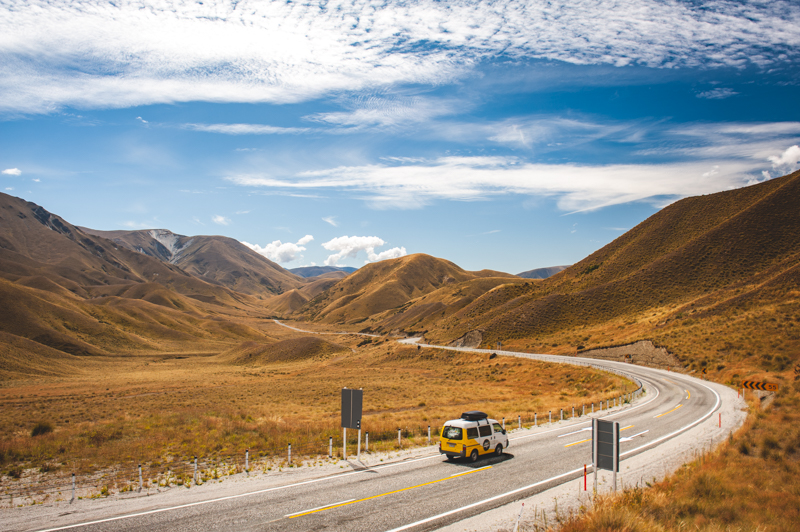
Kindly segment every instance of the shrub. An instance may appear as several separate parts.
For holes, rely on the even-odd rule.
[[[31,436],[34,437],[41,435],[47,434],[53,432],[54,428],[50,422],[44,421],[39,421],[33,428],[31,432]]]

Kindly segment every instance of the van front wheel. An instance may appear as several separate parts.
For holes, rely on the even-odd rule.
[[[495,452],[497,456],[502,455],[503,452],[503,448],[502,444],[498,444],[495,449]]]
[[[479,456],[479,454],[477,450],[473,450],[470,455],[470,458],[471,462],[475,462],[478,460]]]

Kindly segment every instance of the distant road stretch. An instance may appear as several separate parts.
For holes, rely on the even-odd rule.
[[[448,462],[439,454],[303,481],[226,498],[198,501],[171,508],[161,507],[134,514],[113,516],[82,523],[77,513],[68,517],[74,524],[46,530],[113,531],[148,531],[153,530],[218,531],[370,531],[431,530],[545,490],[582,476],[585,463],[591,468],[591,422],[588,415],[532,430],[523,430],[511,434],[511,443],[506,453],[473,463]],[[721,405],[721,397],[708,383],[685,375],[616,362],[547,355],[533,355],[503,351],[460,348],[461,351],[485,352],[571,364],[583,364],[630,376],[643,384],[646,394],[633,404],[602,414],[602,418],[619,421],[621,430],[621,460],[648,451],[709,418]],[[33,524],[25,530],[40,530],[44,527]],[[507,420],[507,428],[514,428],[516,420]],[[540,413],[539,424],[547,421],[546,414]],[[446,349],[441,346],[425,345],[423,347]]]

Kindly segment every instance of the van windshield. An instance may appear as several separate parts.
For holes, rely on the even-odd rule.
[[[443,430],[442,435],[445,439],[456,440],[462,440],[462,428],[458,427],[449,426],[445,426]]]

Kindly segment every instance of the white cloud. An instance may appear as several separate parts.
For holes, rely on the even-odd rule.
[[[12,191],[15,189],[12,187],[6,187],[5,190],[8,191]]]
[[[790,173],[797,169],[800,162],[800,147],[797,145],[793,145],[787,149],[779,156],[771,156],[767,158],[772,164],[773,168],[788,173]]]
[[[219,225],[223,225],[227,226],[231,223],[230,219],[220,215],[216,215],[212,217],[212,221],[217,224]]]
[[[145,121],[141,116],[136,117],[136,121],[137,120],[144,124],[148,124],[149,123],[146,119]]]
[[[7,175],[18,176],[22,174],[21,170],[17,168],[10,168],[2,171],[2,174]]]
[[[338,227],[338,222],[336,222],[335,218],[337,217],[333,216],[329,216],[327,217],[323,217],[322,220],[331,225],[335,227]]]
[[[295,260],[302,259],[302,252],[306,250],[304,246],[313,240],[313,235],[306,235],[296,243],[287,242],[285,243],[279,240],[274,241],[263,247],[242,241],[242,244],[273,261],[280,263],[287,263]]]
[[[50,0],[6,0],[0,6],[0,109],[8,112],[47,113],[65,106],[102,108],[188,101],[288,103],[346,91],[374,91],[403,84],[439,84],[450,82],[492,58],[558,60],[576,64],[645,65],[653,67],[783,65],[798,57],[800,46],[799,8],[794,0],[745,3],[721,0],[701,4],[652,0],[577,0],[569,3],[475,0],[386,2],[334,0],[324,3],[266,2],[223,0],[196,2],[153,0],[108,3],[103,0],[78,0],[67,3]],[[406,113],[361,111],[317,117],[338,124],[393,123]]]
[[[373,262],[405,256],[407,253],[405,247],[397,247],[375,254],[375,248],[385,245],[385,241],[378,237],[374,236],[341,236],[333,239],[322,244],[323,248],[332,251],[338,252],[328,256],[324,262],[325,266],[337,265],[342,259],[347,258],[355,259],[360,251],[364,251],[368,257],[365,263]]]
[[[240,135],[255,134],[259,135],[268,134],[295,134],[304,133],[310,131],[308,128],[288,128],[257,124],[205,124],[189,123],[182,126],[183,128],[196,131],[216,133],[232,135]],[[237,149],[237,151],[253,151],[255,150]]]
[[[708,99],[725,99],[740,93],[728,88],[716,88],[711,90],[701,92],[695,95],[697,98]]]
[[[721,160],[709,171],[709,163],[705,161],[651,165],[643,164],[613,165],[541,164],[527,163],[511,157],[443,157],[422,164],[399,166],[375,165],[336,168],[302,173],[290,178],[281,179],[269,176],[247,175],[230,176],[229,180],[240,185],[295,189],[333,189],[348,191],[370,203],[374,208],[417,209],[438,200],[477,201],[509,194],[557,197],[559,207],[566,211],[592,210],[611,205],[640,201],[663,201],[664,197],[675,199],[684,196],[704,194],[746,185],[754,171],[759,171],[764,164],[756,160]]]

